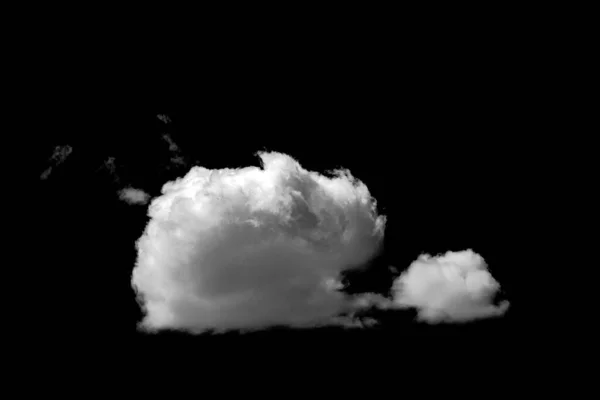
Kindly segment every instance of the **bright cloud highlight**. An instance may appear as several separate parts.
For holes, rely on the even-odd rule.
[[[351,306],[352,301],[340,291],[340,272],[362,265],[376,254],[383,237],[386,217],[377,215],[376,204],[365,185],[345,170],[337,170],[331,178],[303,169],[297,161],[283,153],[258,153],[264,167],[212,170],[194,166],[184,178],[163,185],[163,195],[153,200],[149,208],[150,223],[137,243],[138,257],[131,281],[146,314],[141,326],[149,329],[172,328],[198,332],[210,329],[258,329],[275,325],[306,327],[332,323],[336,316]]]

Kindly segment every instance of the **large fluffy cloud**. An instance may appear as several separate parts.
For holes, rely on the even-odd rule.
[[[131,281],[146,314],[142,326],[150,329],[171,328],[198,331],[209,329],[254,329],[272,325],[313,326],[329,323],[352,303],[340,290],[339,276],[342,271],[364,264],[376,253],[383,236],[385,217],[377,215],[376,204],[365,185],[345,170],[339,170],[329,177],[303,169],[297,161],[285,154],[260,152],[263,168],[255,168],[211,170],[200,167],[193,167],[184,178],[163,185],[163,195],[153,200],[149,208],[150,221],[144,233],[137,243],[138,257]]]
[[[488,272],[483,258],[471,250],[457,252],[448,252],[435,258],[428,255],[423,255],[412,264],[394,283],[395,299],[396,306],[417,308],[421,319],[432,322],[457,322],[502,315],[508,307],[508,302],[504,302],[498,306],[492,304],[491,300],[493,295],[498,291],[499,285]]]

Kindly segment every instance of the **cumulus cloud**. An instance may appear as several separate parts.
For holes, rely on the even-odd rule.
[[[504,302],[497,306],[490,301],[499,288],[499,285],[488,271],[483,258],[471,250],[458,252],[451,252],[435,257],[425,254],[418,258],[394,283],[394,303],[400,307],[413,307],[418,309],[420,319],[432,322],[459,322],[502,315],[508,308],[508,302]]]
[[[154,199],[149,208],[150,221],[137,243],[138,257],[132,276],[132,283],[145,314],[141,326],[148,329],[172,328],[193,331],[239,329],[258,329],[276,325],[308,327],[332,323],[355,302],[341,292],[340,272],[362,265],[376,254],[384,234],[385,217],[377,215],[376,204],[367,187],[347,170],[335,170],[330,177],[306,170],[296,161],[286,154],[261,152],[262,168],[223,169],[217,171],[194,166],[184,178],[163,185],[163,195]]]
[[[120,199],[127,202],[131,204],[146,204],[150,196],[142,190],[129,187],[119,191],[119,195]]]

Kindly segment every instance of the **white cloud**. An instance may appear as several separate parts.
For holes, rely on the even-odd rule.
[[[119,197],[123,200],[131,204],[147,204],[149,197],[149,195],[140,189],[136,189],[129,187],[119,191]]]
[[[428,255],[422,255],[394,283],[395,296],[394,301],[399,307],[414,307],[418,309],[420,318],[430,322],[457,322],[497,316],[502,314],[508,309],[508,301],[496,306],[491,303],[492,296],[499,289],[499,285],[486,269],[486,265],[483,258],[471,250],[457,252],[448,252],[435,258]]]
[[[377,215],[375,201],[364,184],[352,176],[349,171],[335,171],[335,176],[331,178],[304,169],[291,157],[278,153],[259,153],[264,168],[210,170],[200,167],[193,167],[184,178],[163,185],[163,195],[153,200],[149,208],[150,221],[144,233],[137,243],[138,257],[131,281],[146,312],[142,327],[150,329],[170,328],[198,331],[209,329],[258,329],[273,325],[305,327],[333,323],[337,315],[351,307],[352,301],[339,291],[340,271],[362,265],[377,252],[384,232],[385,217]]]

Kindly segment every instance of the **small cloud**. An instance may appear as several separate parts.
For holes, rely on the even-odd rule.
[[[504,302],[498,306],[492,304],[491,299],[500,286],[486,269],[486,265],[483,258],[471,250],[457,252],[448,252],[444,255],[433,257],[429,255],[422,255],[398,278],[394,284],[395,297],[394,302],[397,307],[404,308],[415,308],[419,310],[419,318],[431,322],[461,322],[502,315],[509,306],[508,302]]]
[[[48,178],[52,172],[53,168],[57,167],[65,161],[73,151],[72,147],[68,145],[60,145],[55,147],[52,154],[48,159],[48,161],[51,165],[45,170],[44,170],[40,176],[40,180],[44,180]]]
[[[169,150],[172,152],[179,152],[180,150],[178,146],[174,141],[169,134],[163,134],[162,137],[169,145]]]
[[[48,167],[40,176],[41,181],[42,180],[46,180],[50,175],[52,171],[52,167]]]
[[[100,168],[105,169],[106,169],[109,173],[114,174],[116,169],[115,157],[108,157],[104,162]]]
[[[387,309],[393,307],[392,303],[389,299],[382,295],[377,293],[364,293],[360,295],[355,297],[354,303],[352,306],[352,311],[368,310],[376,308],[379,309]]]
[[[160,120],[166,124],[170,123],[171,121],[171,119],[166,115],[162,114],[158,114],[157,117]]]
[[[125,188],[119,192],[120,199],[125,201],[131,204],[146,204],[148,201],[150,196],[146,193],[139,189],[129,188]]]
[[[177,144],[169,134],[162,134],[162,139],[169,145],[169,150],[172,154],[170,161],[174,164],[181,165],[186,164],[186,159],[181,153],[180,147]]]
[[[97,169],[97,171],[104,170],[106,170],[113,179],[116,184],[120,183],[120,179],[116,172],[117,167],[116,164],[115,157],[108,157],[104,163]]]
[[[54,162],[55,165],[58,165],[65,161],[68,156],[72,153],[72,147],[68,145],[63,145],[61,146],[56,146],[50,159]]]

